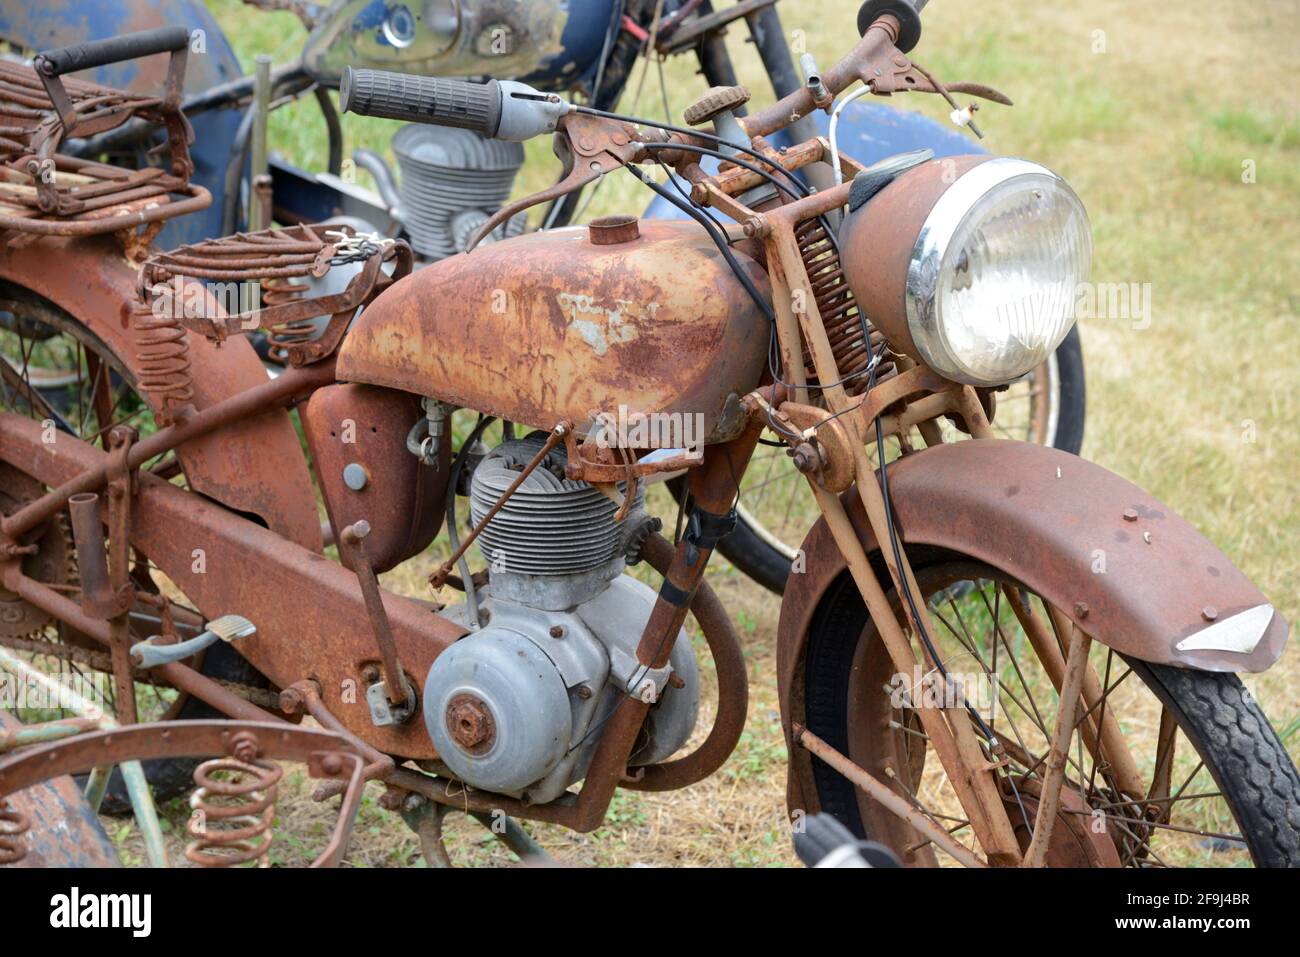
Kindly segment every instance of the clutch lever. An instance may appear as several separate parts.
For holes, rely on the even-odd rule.
[[[548,188],[502,207],[471,236],[465,251],[471,251],[496,228],[520,212],[545,202],[553,201],[581,189],[605,174],[633,162],[642,149],[635,126],[621,121],[579,113],[569,113],[559,118],[556,128],[556,153],[566,157],[566,173],[560,180]]]

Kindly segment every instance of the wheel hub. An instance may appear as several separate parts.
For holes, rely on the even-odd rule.
[[[1105,818],[1086,804],[1077,792],[1070,788],[1067,781],[1061,788],[1058,806],[1045,859],[1046,867],[1065,868],[1121,867],[1121,861]],[[1012,778],[1002,778],[999,783],[1005,807],[1022,852],[1028,849],[1032,835],[1032,824],[1036,822],[1041,792],[1040,780],[1015,776],[1015,791],[1011,788]]]

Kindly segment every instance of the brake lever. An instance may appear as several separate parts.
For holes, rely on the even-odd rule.
[[[633,161],[642,148],[634,125],[580,113],[568,113],[558,120],[555,136],[564,138],[561,142],[570,161],[566,175],[552,186],[502,207],[471,236],[465,251],[471,251],[496,228],[519,213],[542,203],[552,201],[583,188],[600,177]]]
[[[1013,106],[1013,101],[1004,94],[988,85],[966,81],[944,84],[935,79],[930,72],[903,54],[897,53],[890,62],[890,70],[880,70],[878,75],[869,75],[862,78],[871,85],[873,93],[880,95],[911,91],[941,94],[948,100],[950,92],[965,93],[1007,106]]]

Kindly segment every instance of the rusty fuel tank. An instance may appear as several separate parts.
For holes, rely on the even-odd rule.
[[[758,385],[766,364],[770,328],[707,235],[696,223],[607,218],[594,224],[520,236],[437,262],[399,281],[361,313],[340,349],[337,377],[426,395],[530,427],[549,429],[564,419],[584,428],[595,413],[702,413],[706,442],[724,441],[739,433],[744,419],[737,400]],[[756,261],[737,250],[736,257],[761,292],[768,294],[767,275]]]

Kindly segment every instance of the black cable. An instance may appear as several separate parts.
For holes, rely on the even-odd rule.
[[[945,689],[952,687],[952,680],[928,634],[918,610],[906,575],[903,570],[902,558],[889,490],[881,417],[875,416],[874,425],[879,466],[878,471],[888,535],[900,586],[918,634],[945,683]],[[962,704],[985,738],[992,751],[999,741],[995,733],[962,694]],[[1022,819],[1032,833],[1033,827],[1013,777],[1009,773],[1006,777],[1015,797]],[[887,348],[887,343],[882,343],[881,348],[869,365],[868,389],[875,387],[875,368]]]
[[[766,170],[720,151],[689,144],[661,143],[646,143],[642,146],[652,153],[662,150],[678,150],[717,158],[734,164],[761,177],[776,189],[795,200],[808,197],[809,193],[798,180],[792,178],[792,182],[801,187],[802,193],[795,193],[779,182]],[[837,236],[823,213],[816,218],[822,226],[828,239],[838,255],[839,247]],[[776,167],[784,173],[789,174],[783,167]],[[655,156],[656,161],[663,165]]]
[[[695,203],[679,182],[679,178],[674,175],[671,169],[656,157],[652,156],[653,160],[665,174],[667,182],[671,184],[685,201],[693,204],[699,209],[702,215],[706,216],[713,225],[725,236],[725,230],[721,223],[705,208]],[[732,242],[729,238],[727,242],[730,247]]]
[[[765,178],[772,185],[793,199],[807,198],[808,193],[799,194],[780,183],[768,172],[755,165],[733,156],[729,156],[720,150],[716,150],[691,144],[681,144],[665,142],[649,142],[641,144],[644,149],[653,153],[663,150],[674,150],[710,156],[729,162]],[[785,172],[782,167],[777,167]]]
[[[782,173],[795,187],[802,198],[810,194],[808,188],[791,173],[750,147],[732,143],[715,134],[706,131],[638,118],[582,106],[574,106],[576,112],[663,130],[693,137],[698,137],[719,143],[744,153]],[[734,161],[734,157],[722,155],[722,158]],[[687,144],[665,144],[669,146],[679,146]]]
[[[450,468],[446,493],[445,509],[447,518],[449,544],[453,552],[459,549],[459,536],[456,526],[456,498],[460,472],[464,465],[469,451],[489,425],[495,421],[495,417],[480,415],[476,424],[458,450]],[[467,555],[462,555],[457,563],[462,576],[468,619],[476,628],[479,623],[479,613],[477,597],[468,564]],[[443,427],[449,428],[451,424],[449,416]]]

